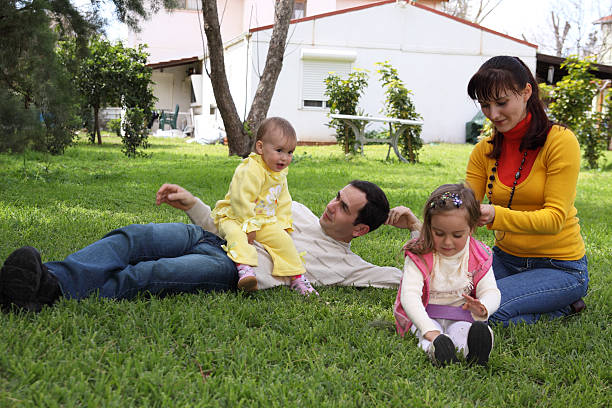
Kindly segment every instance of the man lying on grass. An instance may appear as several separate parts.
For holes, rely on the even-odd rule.
[[[44,305],[51,305],[62,296],[71,299],[81,299],[96,294],[101,297],[117,299],[131,299],[141,292],[159,295],[188,292],[236,289],[237,277],[236,267],[221,247],[225,242],[215,234],[216,229],[210,215],[210,207],[178,185],[164,184],[157,192],[156,205],[164,203],[185,211],[194,224],[181,223],[132,225],[112,231],[100,240],[68,256],[64,261],[42,263],[39,252],[33,247],[22,247],[9,255],[0,271],[0,305],[5,311],[14,307],[30,311],[40,311]],[[356,179],[340,190],[327,206],[322,216],[318,218],[305,206],[296,202],[292,203],[293,229],[292,237],[299,253],[303,252],[307,278],[315,284],[352,286],[397,287],[403,273],[397,268],[372,265],[350,251],[350,240],[374,230],[386,221],[389,213],[389,204],[383,191],[373,183]],[[255,268],[260,289],[289,284],[288,278],[272,276],[272,261],[264,248],[257,244],[258,264]],[[405,217],[391,225],[418,231],[421,225],[418,219],[411,213],[412,217]]]

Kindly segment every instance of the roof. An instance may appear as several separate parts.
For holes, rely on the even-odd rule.
[[[612,22],[612,15],[611,15],[598,19],[600,20],[596,20],[593,24],[611,24]]]
[[[197,56],[193,56],[191,57],[187,57],[179,59],[157,62],[147,64],[145,65],[153,69],[173,67],[175,66],[186,65],[201,60],[201,58]]]
[[[456,21],[461,23],[514,41],[534,48],[538,48],[538,46],[523,40],[504,34],[469,21],[443,12],[418,3],[407,2],[408,5],[422,9],[427,11]],[[306,21],[314,20],[340,14],[348,13],[356,11],[389,4],[398,2],[395,0],[386,0],[380,2],[363,5],[310,16],[304,18],[292,20],[290,24],[294,24]],[[267,25],[265,26],[257,27],[250,29],[250,33],[273,28],[273,25]]]
[[[567,75],[567,71],[565,69],[561,69],[560,66],[566,59],[562,57],[536,53],[536,76],[538,82],[547,82],[548,72],[549,67],[554,67],[553,83],[555,83],[562,79],[563,76]],[[612,65],[596,64],[592,64],[593,69],[589,71],[600,79],[612,79]]]

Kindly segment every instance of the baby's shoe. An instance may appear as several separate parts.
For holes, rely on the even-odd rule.
[[[313,288],[311,284],[304,275],[300,275],[300,276],[292,279],[290,284],[290,288],[296,291],[302,295],[309,296],[312,294],[319,296],[318,292]]]
[[[471,326],[468,332],[467,342],[468,352],[466,359],[470,364],[476,363],[482,366],[487,366],[489,358],[493,345],[493,336],[487,324],[482,321],[476,321]]]
[[[434,364],[438,366],[443,367],[451,363],[458,363],[459,361],[457,357],[456,352],[455,346],[451,339],[447,336],[443,334],[439,334],[430,345],[428,352],[430,358]]]
[[[252,266],[243,264],[237,264],[237,268],[238,274],[239,279],[237,285],[238,289],[242,290],[246,292],[250,292],[257,291],[257,281],[255,273]]]

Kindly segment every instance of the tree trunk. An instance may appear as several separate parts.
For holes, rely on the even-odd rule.
[[[202,10],[204,22],[204,28],[207,40],[210,64],[210,77],[215,99],[223,121],[228,138],[229,154],[245,157],[251,152],[253,142],[258,126],[266,116],[278,77],[281,71],[286,39],[295,0],[277,0],[275,7],[275,15],[274,26],[265,66],[250,110],[247,119],[249,132],[246,131],[236,109],[229,87],[225,70],[222,38],[220,32],[216,0],[202,0]]]
[[[221,36],[218,16],[216,0],[202,0],[202,10],[204,22],[204,28],[206,36],[211,70],[210,77],[213,91],[217,106],[220,112],[224,125],[227,136],[230,155],[237,155],[245,157],[251,152],[251,140],[244,128],[235,106],[229,87],[225,70],[224,59],[224,49]]]
[[[287,35],[294,6],[294,0],[277,0],[275,7],[275,13],[273,30],[269,46],[265,65],[246,121],[255,135],[260,124],[265,118],[267,114],[275,88],[276,83],[282,67]]]

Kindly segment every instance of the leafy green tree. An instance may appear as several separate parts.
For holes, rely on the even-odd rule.
[[[19,153],[32,146],[35,141],[43,139],[44,135],[44,127],[39,118],[38,110],[30,109],[24,107],[23,99],[13,91],[0,86],[0,151],[7,151]]]
[[[589,168],[597,168],[599,159],[606,147],[607,133],[607,126],[603,115],[592,111],[592,103],[598,89],[598,81],[591,72],[593,62],[590,58],[580,59],[575,56],[570,56],[561,64],[561,68],[565,68],[568,72],[555,86],[551,93],[552,101],[549,105],[549,112],[553,119],[562,124],[570,127],[576,135],[579,141]]]
[[[56,0],[9,0],[3,2],[0,8],[0,36],[2,43],[0,50],[0,86],[5,108],[9,109],[8,103],[20,105],[20,108],[13,107],[13,114],[3,115],[1,121],[2,125],[12,129],[11,143],[7,137],[0,148],[6,150],[19,151],[26,147],[60,153],[71,143],[78,125],[76,118],[77,105],[67,74],[55,54],[54,50],[57,39],[69,34],[80,38],[86,37],[92,31],[93,23],[82,16],[68,1]]]
[[[376,63],[379,67],[378,71],[381,80],[385,89],[385,115],[400,119],[419,120],[423,119],[417,112],[411,97],[412,92],[406,88],[402,80],[400,79],[396,69],[388,61]],[[398,143],[401,147],[402,156],[412,163],[418,163],[418,151],[423,147],[423,142],[420,136],[421,130],[421,126],[408,126],[398,139]],[[399,124],[393,124],[394,131],[397,131]]]
[[[556,83],[551,95],[552,102],[549,105],[549,112],[556,121],[568,126],[575,131],[578,131],[591,109],[593,100],[597,91],[597,81],[595,76],[590,72],[592,61],[589,59],[580,60],[577,56],[571,56],[561,64],[561,68],[565,68],[569,73]]]
[[[28,147],[60,153],[71,143],[80,124],[78,119],[80,102],[64,66],[60,62],[55,52],[57,41],[70,38],[77,44],[74,55],[82,55],[90,35],[102,28],[104,21],[100,18],[99,9],[105,2],[114,4],[117,17],[135,29],[140,18],[145,18],[162,7],[171,8],[176,5],[176,0],[91,0],[91,10],[82,13],[70,0],[3,0],[0,9],[0,37],[2,41],[0,48],[0,90],[2,111],[7,114],[0,117],[1,129],[11,129],[11,138],[5,137],[0,144],[0,149],[16,151]],[[125,104],[135,104],[128,100]]]
[[[605,143],[609,149],[611,144],[612,138],[612,92],[608,92],[605,98],[603,106],[603,111],[601,124],[605,139]]]
[[[325,79],[326,87],[325,95],[329,97],[327,103],[331,113],[351,115],[357,115],[358,111],[357,107],[360,98],[367,86],[369,76],[367,72],[363,70],[356,70],[349,73],[347,77],[343,79],[339,75],[332,73]],[[347,123],[338,119],[331,119],[328,125],[336,130],[338,144],[343,146],[345,154],[356,153],[355,135]]]
[[[119,106],[129,110],[138,108],[146,118],[151,115],[155,99],[150,86],[152,70],[146,66],[147,54],[142,45],[137,49],[126,47],[121,43],[113,44],[99,36],[94,36],[89,41],[87,54],[83,56],[79,55],[76,41],[65,41],[60,44],[59,53],[65,65],[72,75],[75,85],[81,96],[84,106],[88,108],[94,125],[90,129],[90,139],[93,143],[97,139],[98,144],[102,144],[99,120],[99,113],[101,109],[111,106]],[[131,129],[144,129],[136,124],[130,124]],[[85,117],[83,122],[88,122],[91,118]],[[133,119],[139,115],[129,115]]]

